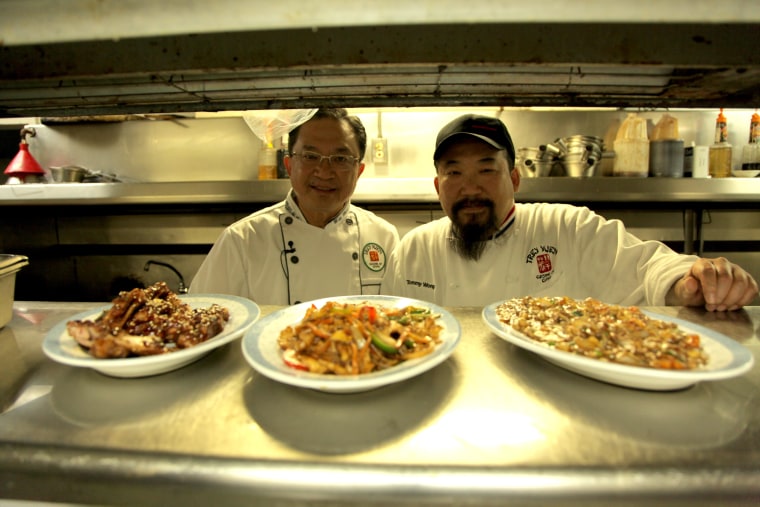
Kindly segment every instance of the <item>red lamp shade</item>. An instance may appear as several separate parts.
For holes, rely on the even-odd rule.
[[[11,176],[16,176],[22,178],[27,175],[44,175],[45,172],[29,151],[29,145],[25,142],[21,142],[19,151],[6,168],[4,174]]]

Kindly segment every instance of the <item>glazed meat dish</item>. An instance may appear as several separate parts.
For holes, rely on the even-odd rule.
[[[592,298],[577,300],[565,297],[526,297],[509,300],[499,305],[496,310],[499,320],[531,339],[553,348],[599,360],[635,366],[674,370],[695,369],[707,365],[708,358],[701,346],[699,334],[685,332],[674,323],[649,317],[638,308],[606,304]]]
[[[197,345],[219,334],[224,328],[230,316],[227,308],[214,304],[207,308],[192,308],[171,291],[164,282],[159,282],[147,288],[121,292],[112,302],[111,308],[105,311],[94,320],[76,320],[67,322],[67,332],[95,358],[118,358],[153,355],[173,352]]]

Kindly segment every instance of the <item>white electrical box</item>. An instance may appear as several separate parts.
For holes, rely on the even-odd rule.
[[[372,140],[371,146],[372,154],[372,159],[374,164],[379,165],[388,164],[388,143],[387,139],[383,138],[377,138]]]

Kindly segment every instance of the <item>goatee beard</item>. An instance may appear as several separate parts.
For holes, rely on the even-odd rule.
[[[498,226],[493,209],[493,202],[486,200],[479,200],[476,204],[488,206],[489,210],[487,218],[484,223],[461,223],[457,220],[452,220],[452,234],[449,240],[452,247],[463,258],[476,261],[480,259],[487,245],[487,242],[496,230]],[[458,213],[462,208],[476,201],[460,201],[453,206],[452,213],[453,217],[458,217]]]

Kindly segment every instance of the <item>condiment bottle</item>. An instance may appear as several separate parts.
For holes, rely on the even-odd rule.
[[[749,137],[749,144],[760,144],[760,114],[759,116],[756,109],[751,118],[750,124]]]
[[[731,176],[732,162],[732,147],[728,142],[728,133],[727,120],[723,113],[722,107],[716,120],[715,135],[715,143],[709,147],[709,173],[712,178],[719,178]]]
[[[261,180],[277,179],[277,152],[271,143],[267,143],[266,147],[261,151],[259,156],[258,179]]]
[[[755,111],[751,118],[750,124],[748,144],[743,147],[742,154],[742,161],[741,170],[760,170],[760,115]]]

